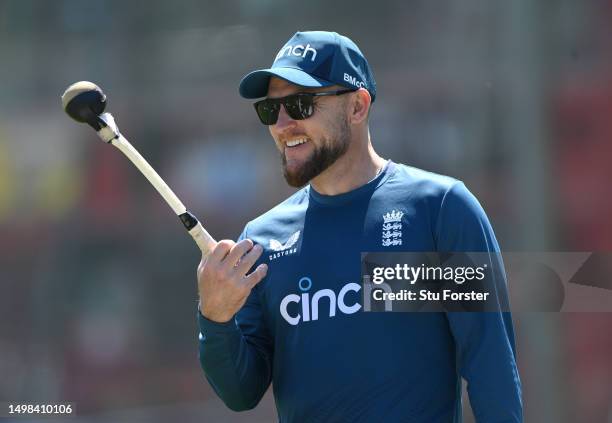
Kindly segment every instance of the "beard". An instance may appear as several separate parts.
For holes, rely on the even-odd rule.
[[[323,138],[321,144],[317,146],[310,156],[296,169],[291,171],[288,169],[286,155],[281,151],[282,168],[284,176],[287,182],[290,186],[298,188],[303,186],[327,169],[346,153],[348,149],[350,137],[350,130],[348,120],[345,116],[340,122],[337,132],[333,138]]]

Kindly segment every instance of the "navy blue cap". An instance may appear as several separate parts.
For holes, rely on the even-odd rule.
[[[281,49],[276,56],[271,68],[258,70],[249,73],[240,82],[239,91],[241,96],[248,99],[262,98],[267,95],[269,80],[271,76],[276,76],[296,85],[313,88],[337,85],[344,86],[348,88],[366,88],[369,92],[373,102],[376,95],[376,84],[367,60],[354,42],[347,37],[334,32],[318,31],[297,32]]]

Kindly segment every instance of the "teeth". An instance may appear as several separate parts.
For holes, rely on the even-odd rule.
[[[308,141],[305,139],[294,139],[296,140],[291,140],[286,142],[286,145],[289,147],[293,147],[304,143]]]

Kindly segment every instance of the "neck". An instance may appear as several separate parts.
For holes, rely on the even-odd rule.
[[[379,156],[374,150],[370,139],[369,132],[359,139],[352,139],[346,153],[341,157],[330,167],[310,181],[312,187],[319,193],[325,195],[336,195],[351,191],[365,184],[373,179],[381,171],[387,161]]]

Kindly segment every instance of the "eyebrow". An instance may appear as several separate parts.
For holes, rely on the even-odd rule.
[[[333,89],[337,89],[339,90],[344,88],[338,85],[330,85],[332,86],[320,87],[309,87],[297,86],[299,89],[296,91],[285,95],[272,97],[268,95],[264,98],[272,99],[276,99],[285,97],[296,94],[303,93],[312,93],[321,92],[321,90],[326,91]]]
[[[317,88],[302,87],[298,87],[298,89],[287,94],[281,96],[279,97],[284,97],[290,95],[301,93],[311,92],[315,92],[314,90]],[[270,95],[266,96],[269,97],[269,96]]]

